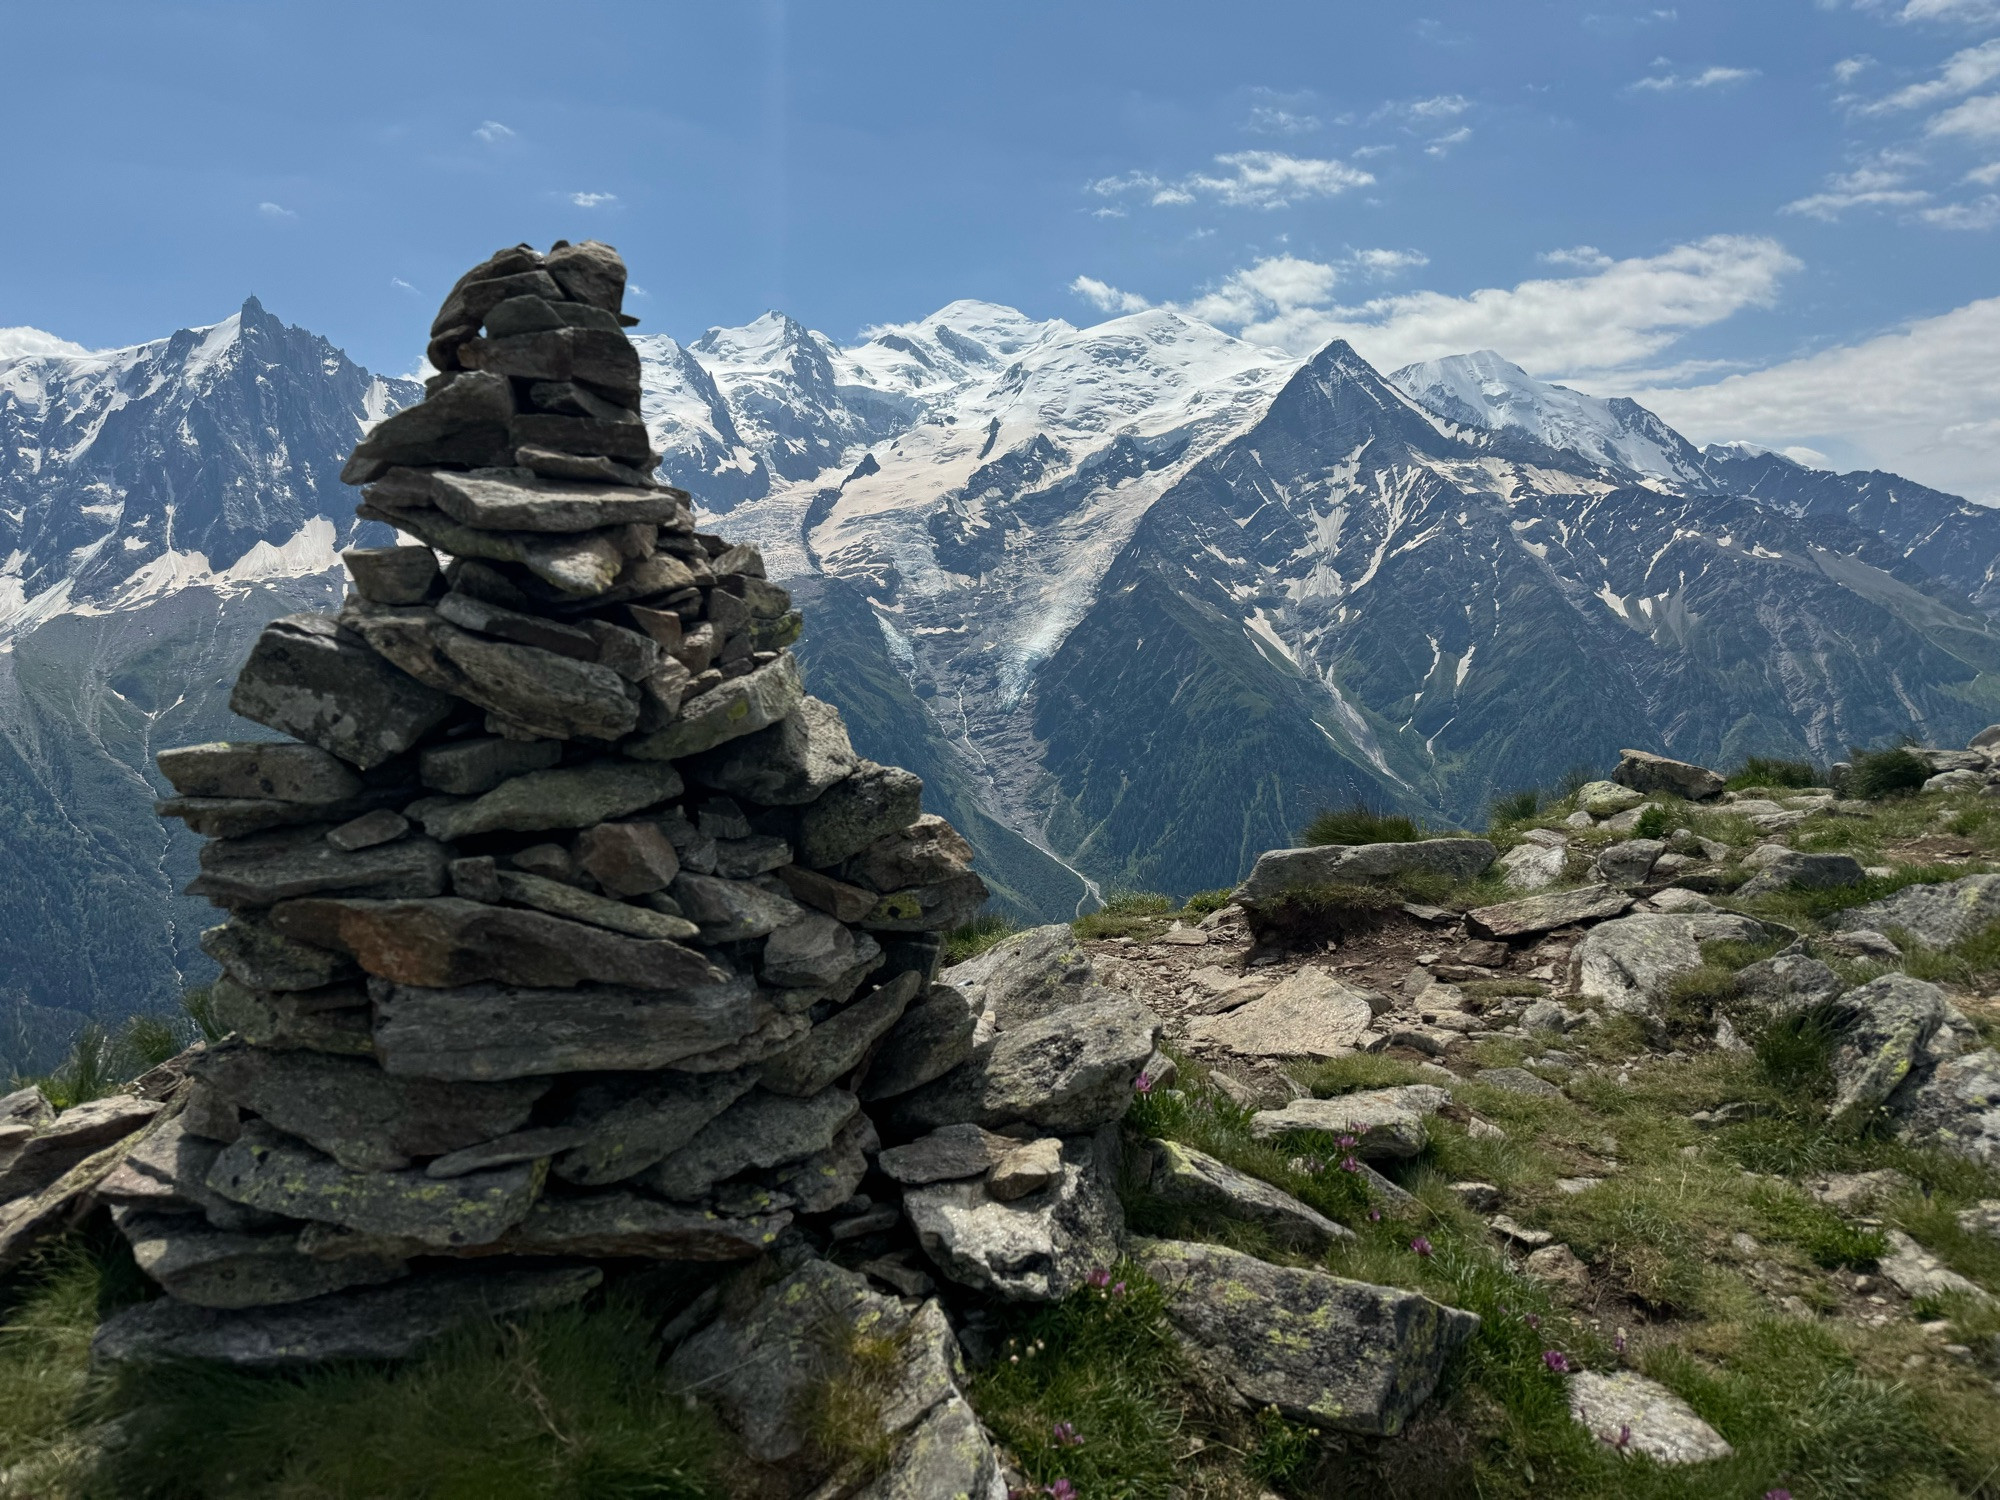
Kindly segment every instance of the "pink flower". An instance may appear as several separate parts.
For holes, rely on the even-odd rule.
[[[1126,1282],[1120,1281],[1113,1284],[1110,1289],[1111,1293],[1114,1297],[1123,1297],[1126,1293]]]
[[[1766,1492],[1762,1500],[1793,1500],[1792,1492],[1787,1488],[1775,1488]]]
[[[1101,1290],[1108,1286],[1111,1280],[1111,1273],[1106,1269],[1099,1267],[1091,1270],[1087,1277],[1087,1284],[1093,1288]]]
[[[1056,1446],[1067,1447],[1077,1447],[1083,1445],[1084,1440],[1071,1423],[1065,1421],[1056,1423],[1053,1428],[1052,1441]]]
[[[1054,1483],[1046,1487],[1043,1493],[1052,1500],[1077,1500],[1077,1492],[1071,1482],[1065,1478],[1058,1478]]]
[[[1570,1372],[1571,1366],[1565,1355],[1560,1351],[1553,1349],[1543,1351],[1542,1361],[1551,1372],[1561,1374]]]
[[[1622,1354],[1626,1352],[1628,1345],[1626,1337],[1622,1334],[1614,1337],[1614,1348],[1615,1352]]]
[[[1338,1137],[1337,1145],[1345,1151],[1350,1151],[1359,1143],[1356,1136],[1349,1134]]]
[[[1341,1170],[1351,1173],[1357,1173],[1361,1171],[1361,1164],[1354,1156],[1348,1155],[1339,1164]]]
[[[1631,1439],[1631,1430],[1628,1424],[1621,1424],[1615,1447],[1622,1449],[1630,1445]]]
[[[1542,1319],[1536,1314],[1532,1313],[1524,1314],[1524,1320],[1531,1329],[1539,1329]]]
[[[1433,1247],[1430,1241],[1424,1235],[1417,1235],[1410,1243],[1409,1249],[1420,1257],[1429,1258],[1433,1252]]]
[[[1370,1222],[1381,1222],[1382,1214],[1380,1209],[1371,1207],[1368,1211],[1367,1217]]]
[[[1153,1077],[1142,1072],[1134,1081],[1134,1089],[1141,1094],[1146,1094],[1150,1093],[1154,1085]]]

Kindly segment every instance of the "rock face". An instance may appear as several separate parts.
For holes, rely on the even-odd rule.
[[[145,1151],[100,1171],[139,1261],[169,1297],[113,1319],[99,1341],[106,1358],[202,1357],[255,1365],[403,1353],[463,1312],[512,1312],[579,1295],[596,1272],[410,1274],[411,1258],[748,1259],[765,1253],[802,1217],[826,1235],[882,1144],[856,1089],[882,1114],[934,1111],[1073,1133],[1079,1154],[1041,1174],[1026,1156],[1004,1177],[1005,1213],[1111,1255],[1121,1221],[1086,1134],[1121,1115],[1158,1025],[1130,1000],[1100,990],[979,1052],[964,995],[933,983],[939,937],[986,900],[964,839],[922,808],[918,777],[856,757],[837,710],[809,697],[790,647],[802,624],[755,549],[696,532],[688,495],[653,481],[634,352],[619,322],[625,268],[608,246],[504,250],[460,280],[434,325],[427,398],[372,428],[343,471],[363,492],[359,512],[428,544],[351,553],[354,592],[337,616],[292,615],[266,628],[237,681],[233,707],[292,739],[167,750],[159,758],[178,795],[161,809],[209,835],[194,888],[232,914],[203,940],[227,970],[217,1008],[241,1035],[196,1059],[188,1098]],[[119,1098],[47,1119],[10,1099],[0,1126],[0,1198],[51,1185],[160,1112],[159,1103]],[[910,1410],[907,1488],[947,1474],[969,1417],[957,1397]],[[962,1262],[1050,1296],[1073,1277],[963,1248]]]
[[[1316,1271],[1286,1269],[1219,1246],[1145,1240],[1137,1245],[1136,1256],[1166,1292],[1169,1315],[1192,1356],[1251,1409],[1275,1406],[1285,1418],[1332,1430],[1385,1435],[1395,1433],[1435,1387],[1448,1355],[1478,1330],[1478,1316],[1433,1302],[1417,1293],[1347,1280]]]
[[[1304,966],[1286,977],[1262,996],[1224,1014],[1195,1024],[1189,1031],[1190,1039],[1245,1056],[1335,1058],[1352,1052],[1369,1030],[1373,1016],[1369,992],[1350,986],[1315,966]]]
[[[1911,885],[1885,899],[1849,909],[1839,915],[1835,925],[1846,930],[1865,929],[1879,932],[1901,927],[1925,945],[1940,949],[1965,939],[2000,917],[2000,874],[1973,875],[1949,883]]]

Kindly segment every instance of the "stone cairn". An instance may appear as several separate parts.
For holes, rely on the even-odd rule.
[[[503,250],[461,278],[435,321],[425,399],[372,428],[342,472],[364,495],[358,512],[422,543],[345,553],[354,587],[337,615],[295,614],[266,626],[234,686],[232,709],[293,738],[167,750],[158,763],[177,794],[159,808],[207,838],[192,887],[229,914],[201,940],[222,967],[214,1013],[233,1036],[187,1060],[189,1082],[100,1188],[143,1268],[169,1295],[116,1314],[98,1333],[100,1358],[218,1357],[249,1365],[405,1352],[458,1316],[560,1305],[595,1286],[606,1260],[748,1260],[778,1248],[797,1266],[842,1243],[879,1253],[879,1274],[916,1291],[927,1278],[892,1252],[927,1212],[927,1247],[958,1279],[1009,1295],[1061,1295],[1110,1252],[1108,1160],[1091,1161],[1091,1133],[1122,1114],[1158,1026],[1135,1002],[1103,993],[1080,1021],[1017,1027],[1010,1052],[963,994],[936,982],[943,931],[975,914],[988,895],[957,832],[921,809],[918,776],[857,757],[836,709],[805,695],[791,645],[802,622],[754,549],[696,531],[688,495],[655,481],[617,253],[591,242]],[[1057,1181],[1040,1225],[1051,1251],[1020,1264],[961,1245],[967,1217]],[[873,1201],[857,1191],[883,1151],[877,1122],[915,1163]]]

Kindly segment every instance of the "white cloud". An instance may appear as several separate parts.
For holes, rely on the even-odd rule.
[[[258,211],[261,216],[274,219],[296,219],[296,212],[271,201],[263,201],[258,204]]]
[[[392,277],[390,283],[392,288],[408,292],[414,293],[418,290],[414,285],[399,277]]]
[[[1462,95],[1452,94],[1435,96],[1413,101],[1401,107],[1401,112],[1414,119],[1436,121],[1454,118],[1466,112],[1471,106],[1471,101]]]
[[[1878,113],[1923,107],[1970,93],[2000,76],[2000,38],[1957,52],[1942,65],[1936,78],[1902,88],[1865,107],[1863,113]]]
[[[2000,183],[2000,160],[1967,172],[1963,178],[1964,182],[1993,186]]]
[[[1835,79],[1843,85],[1849,84],[1874,63],[1874,59],[1866,55],[1858,55],[1843,60],[1835,64],[1832,69]]]
[[[619,200],[616,194],[605,192],[577,192],[569,195],[570,203],[581,208],[590,209],[617,203]]]
[[[1934,20],[1952,22],[1977,23],[2000,18],[2000,4],[1993,0],[1908,0],[1898,17],[1905,21]]]
[[[1989,194],[1969,202],[1945,205],[1922,210],[1919,215],[1920,219],[1937,227],[1953,230],[1977,231],[1991,228],[2000,223],[2000,195]]]
[[[1884,165],[1871,165],[1831,177],[1824,191],[1786,204],[1782,211],[1832,222],[1848,209],[1858,207],[1907,207],[1929,200],[1929,192],[1906,186],[1906,176],[1900,171]]]
[[[1154,206],[1187,205],[1206,197],[1227,206],[1278,209],[1304,199],[1335,196],[1349,189],[1374,183],[1372,174],[1334,159],[1305,158],[1272,151],[1249,151],[1220,155],[1214,160],[1224,173],[1195,173],[1175,182],[1140,171],[1092,181],[1086,191],[1109,198],[1142,192]]]
[[[1122,315],[1146,310],[1151,305],[1144,297],[1122,291],[1099,279],[1080,275],[1073,280],[1069,289],[1104,312]]]
[[[1236,329],[1247,339],[1309,353],[1335,338],[1346,338],[1381,369],[1486,347],[1545,377],[1629,368],[1666,350],[1688,332],[1719,322],[1744,308],[1772,303],[1780,283],[1799,264],[1775,239],[1718,235],[1651,257],[1607,261],[1576,277],[1525,281],[1512,288],[1486,288],[1461,297],[1425,290],[1388,295],[1347,307],[1330,300],[1342,268],[1283,257],[1237,272],[1186,310]]]
[[[1322,122],[1318,117],[1309,113],[1296,113],[1282,108],[1260,105],[1253,107],[1246,128],[1255,133],[1287,136],[1310,133],[1322,129]]]
[[[1429,256],[1419,251],[1376,248],[1351,252],[1350,261],[1364,273],[1374,276],[1387,276],[1429,265]]]
[[[2000,500],[2000,382],[1996,382],[1991,350],[2000,346],[2000,296],[1976,302],[1859,343],[1692,388],[1632,391],[1632,396],[1697,441],[1749,440],[1771,448],[1803,443],[1841,456],[1844,465],[1885,468],[1951,492],[1989,501]]]
[[[472,132],[474,137],[489,145],[495,145],[515,137],[516,132],[504,124],[494,120],[486,120]]]
[[[1599,270],[1613,263],[1612,258],[1593,245],[1580,245],[1573,247],[1543,252],[1538,257],[1543,263],[1589,270]]]
[[[1633,90],[1664,92],[1716,88],[1747,81],[1760,75],[1761,70],[1719,66],[1712,66],[1697,74],[1686,75],[1671,73],[1640,79],[1629,85]]]
[[[30,326],[0,327],[0,360],[28,357],[69,357],[80,356],[90,352],[86,347]]]
[[[1451,147],[1458,145],[1471,138],[1473,132],[1470,127],[1461,127],[1456,130],[1437,138],[1426,147],[1427,154],[1438,156],[1445,155]]]
[[[627,294],[650,301],[651,294],[648,290],[634,283],[628,282],[626,288]]]
[[[1927,123],[1926,132],[1931,135],[1957,135],[1977,139],[2000,138],[2000,94],[1990,94],[1971,98],[1935,116]]]

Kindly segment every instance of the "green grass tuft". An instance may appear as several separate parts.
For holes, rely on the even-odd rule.
[[[1302,843],[1309,846],[1376,844],[1418,841],[1426,836],[1412,819],[1401,814],[1379,813],[1358,802],[1345,809],[1326,809],[1317,814],[1301,834]]]
[[[1072,929],[1079,938],[1093,940],[1147,936],[1163,930],[1174,908],[1172,899],[1162,894],[1143,892],[1113,892],[1099,910],[1079,917],[1072,924]]]
[[[997,913],[983,913],[947,932],[944,940],[942,964],[948,967],[978,956],[1020,930],[1017,924]]]
[[[1750,756],[1741,768],[1727,778],[1727,789],[1740,790],[1752,787],[1802,789],[1825,785],[1825,775],[1810,762]]]
[[[1231,904],[1234,891],[1234,887],[1223,887],[1197,893],[1188,898],[1183,908],[1184,914],[1198,918],[1206,916]]]
[[[1542,808],[1542,796],[1538,790],[1530,788],[1496,796],[1489,806],[1488,827],[1495,827],[1526,822],[1536,817]]]
[[[1855,751],[1842,789],[1851,797],[1875,801],[1920,789],[1933,773],[1927,764],[1905,748],[1898,747],[1879,751]]]

